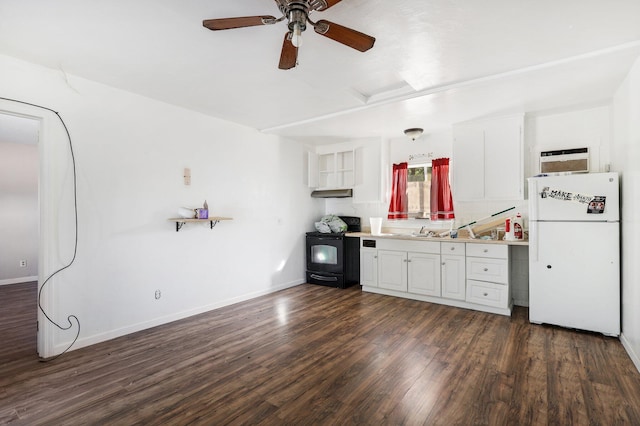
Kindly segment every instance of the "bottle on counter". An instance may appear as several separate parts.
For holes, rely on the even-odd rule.
[[[510,241],[515,239],[513,227],[513,219],[510,217],[505,219],[504,240],[509,241]]]
[[[522,217],[520,213],[517,213],[517,214],[513,221],[513,231],[514,239],[518,240],[522,240],[523,238],[523,221]]]

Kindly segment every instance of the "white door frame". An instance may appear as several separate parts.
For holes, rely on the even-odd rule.
[[[54,270],[59,262],[55,262],[56,234],[57,225],[54,214],[58,201],[52,188],[52,181],[51,177],[57,166],[53,160],[53,148],[60,140],[67,144],[66,133],[55,113],[36,106],[0,99],[0,113],[39,120],[40,124],[38,143],[39,171],[38,182],[39,216],[38,265],[38,294],[44,281]],[[55,355],[54,326],[48,322],[38,306],[37,319],[38,317],[37,350],[39,357],[46,359]],[[40,305],[51,318],[56,318],[55,293],[55,287],[50,282],[42,293],[42,297],[39,301]]]

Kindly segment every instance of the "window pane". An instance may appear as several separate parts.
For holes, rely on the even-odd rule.
[[[430,196],[431,174],[431,165],[421,165],[423,166],[411,167],[408,168],[407,188],[408,202],[408,210],[411,215],[421,217],[428,217],[430,209]]]
[[[425,180],[425,168],[423,167],[411,167],[409,168],[408,169],[408,179],[407,177],[408,182],[424,182]]]

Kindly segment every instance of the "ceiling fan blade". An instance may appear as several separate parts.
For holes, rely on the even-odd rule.
[[[297,58],[298,48],[293,45],[291,41],[291,33],[287,32],[284,38],[279,65],[279,69],[287,70],[295,67],[297,62]]]
[[[323,11],[333,6],[341,1],[342,0],[311,0],[310,5],[311,9],[319,11]]]
[[[315,32],[359,51],[364,52],[372,48],[375,42],[375,38],[368,35],[346,27],[324,20],[319,20],[314,27]]]
[[[272,16],[249,16],[245,17],[226,18],[203,20],[203,26],[211,30],[222,30],[254,26],[266,25],[275,23],[276,18]]]

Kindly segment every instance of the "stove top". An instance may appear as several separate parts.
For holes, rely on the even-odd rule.
[[[329,233],[325,233],[316,231],[314,232],[307,232],[306,234],[307,236],[320,237],[344,237],[344,236],[346,232],[339,232],[335,233],[333,232]]]
[[[345,216],[338,216],[347,224],[347,232],[338,232],[324,233],[318,231],[310,232],[305,233],[307,236],[324,237],[330,236],[335,237],[344,237],[345,233],[348,232],[361,232],[361,220],[359,217]]]

